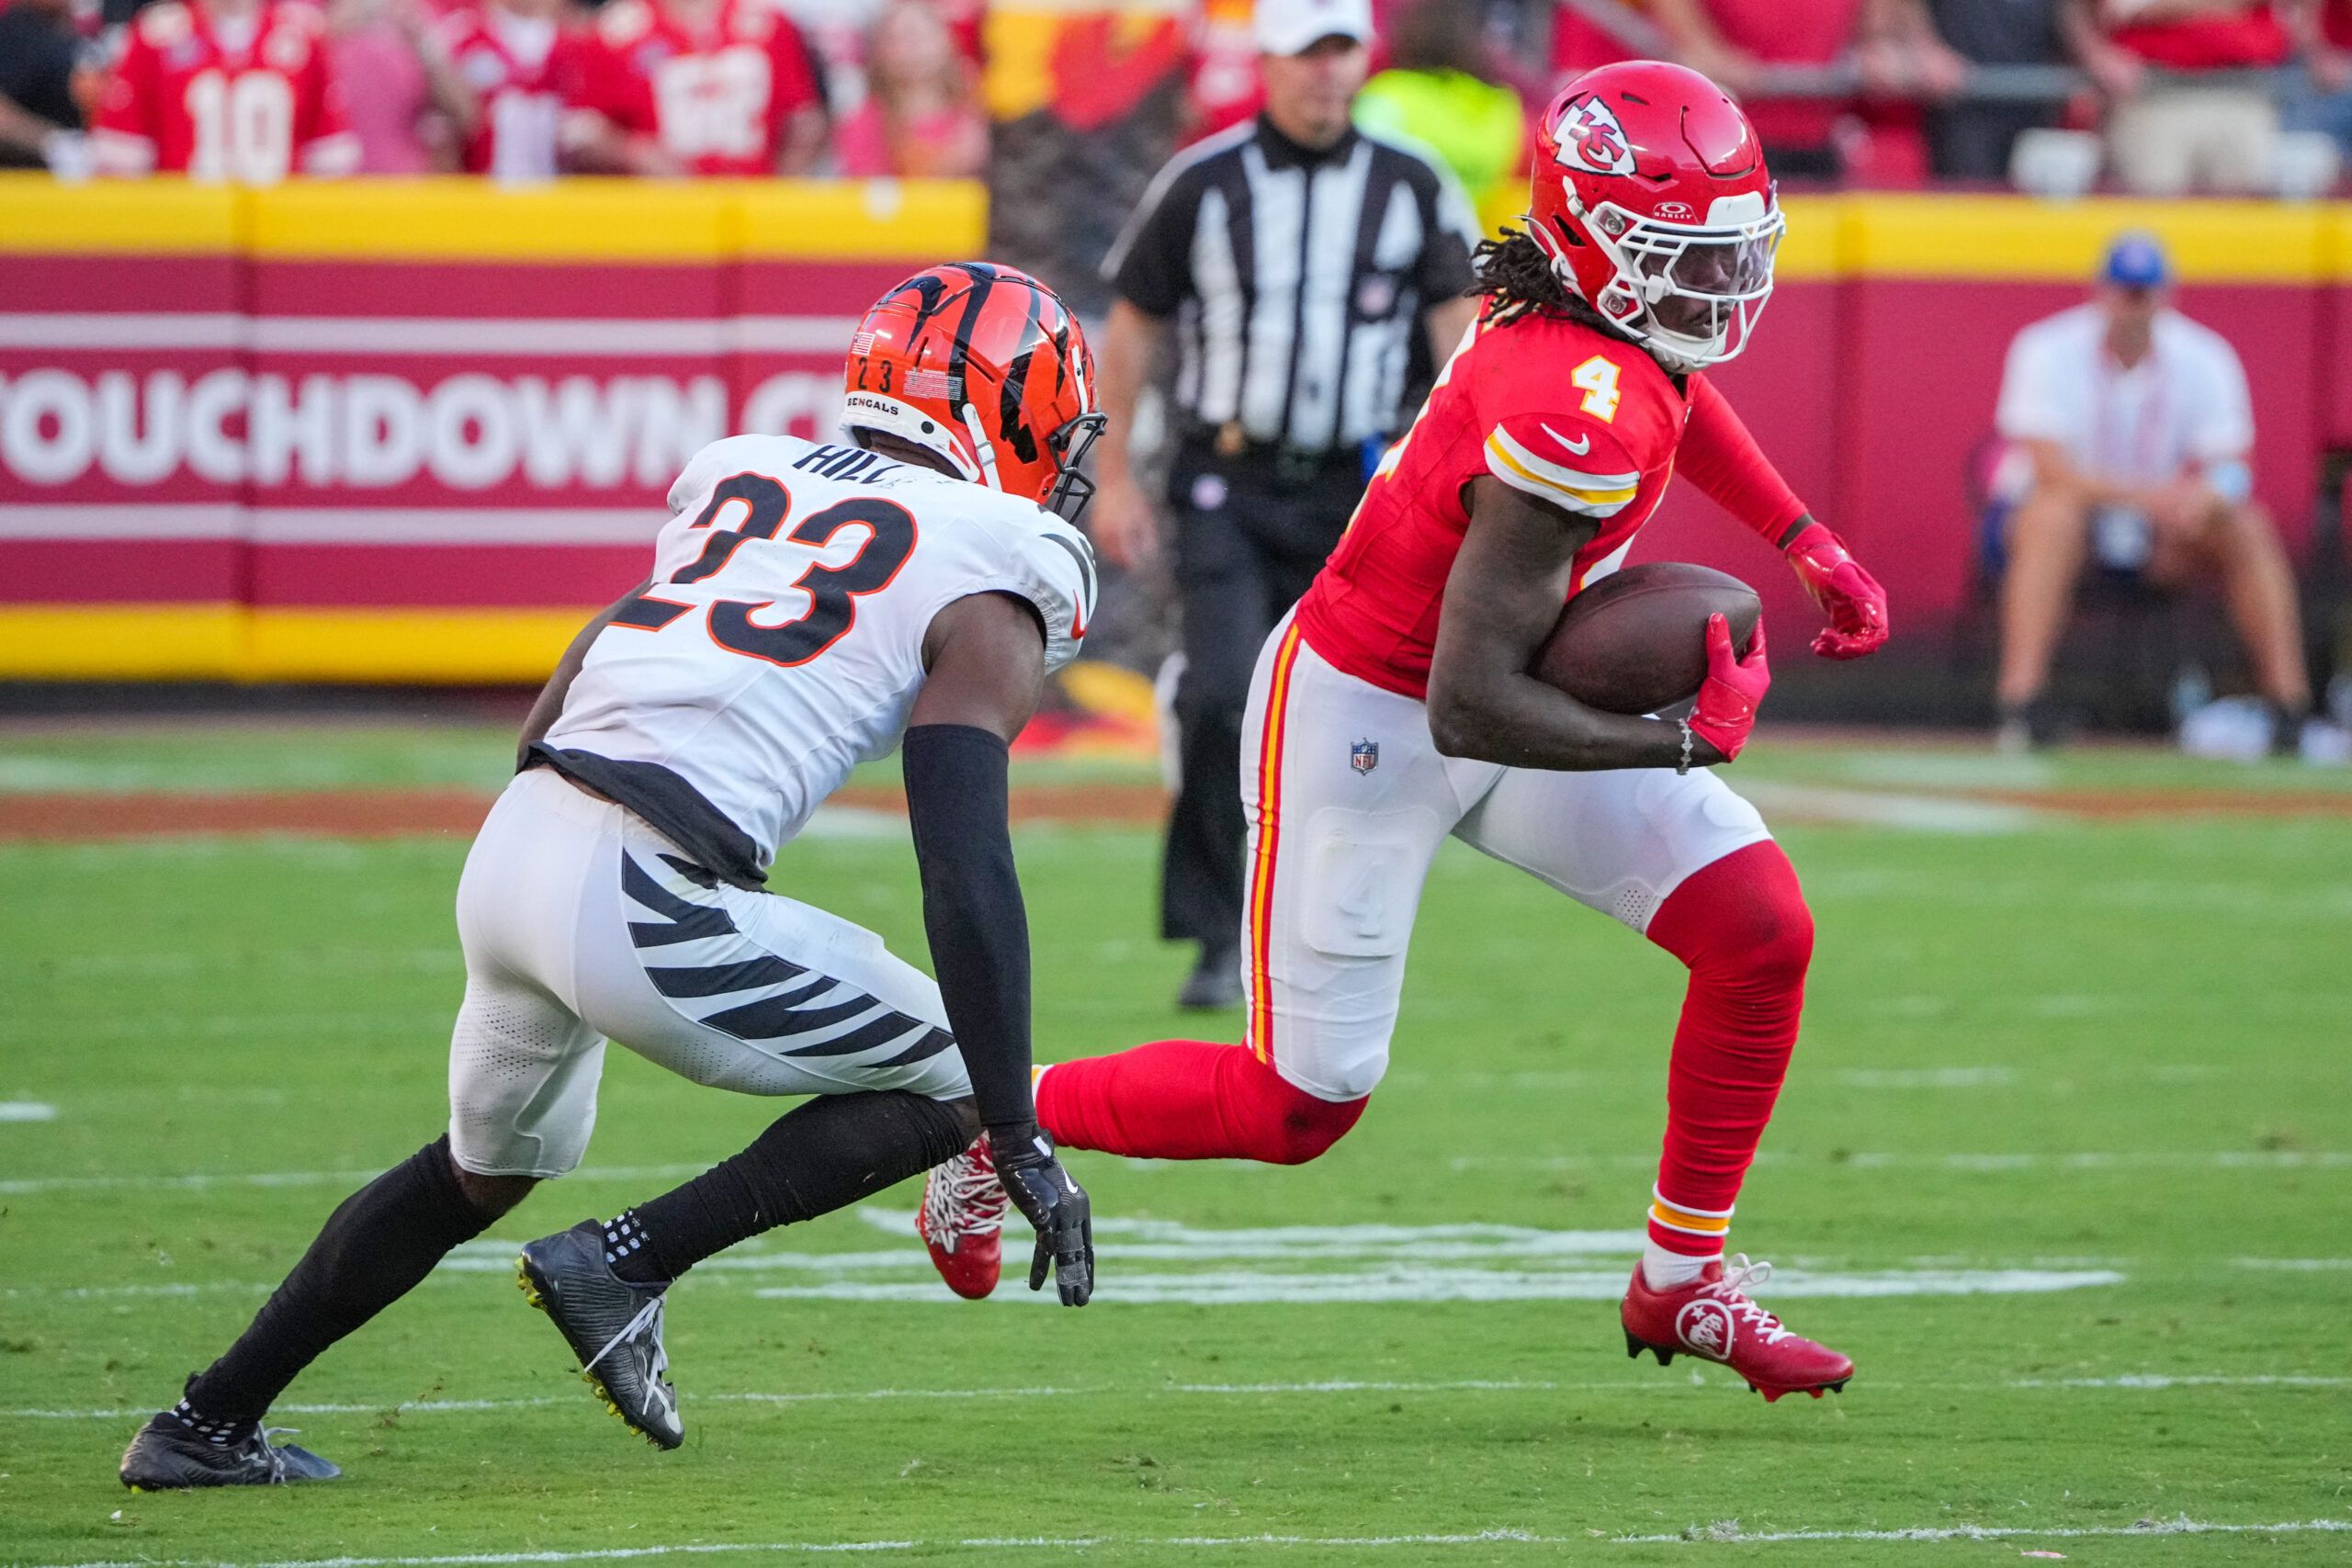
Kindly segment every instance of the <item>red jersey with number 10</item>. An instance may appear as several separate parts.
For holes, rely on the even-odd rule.
[[[101,170],[111,174],[183,173],[195,179],[266,186],[294,173],[336,176],[356,171],[359,150],[345,123],[342,94],[327,59],[322,15],[300,0],[271,0],[239,23],[218,20],[201,5],[163,0],[141,12],[130,25],[124,53],[107,85],[91,129]]]
[[[1425,699],[1444,587],[1469,524],[1466,496],[1471,480],[1487,475],[1598,527],[1575,558],[1569,595],[1616,570],[1668,488],[1699,378],[1678,384],[1641,348],[1562,316],[1536,313],[1500,326],[1483,321],[1449,362],[1418,419],[1375,475],[1339,547],[1300,603],[1298,619],[1305,641],[1333,666],[1386,690]]]

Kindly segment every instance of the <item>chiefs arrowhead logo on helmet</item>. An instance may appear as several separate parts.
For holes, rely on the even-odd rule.
[[[1739,107],[1701,73],[1666,62],[1631,61],[1597,68],[1569,84],[1541,119],[1527,229],[1563,283],[1624,334],[1644,344],[1669,368],[1687,371],[1733,356],[1743,350],[1771,288],[1773,261],[1783,221],[1760,141]]]
[[[1610,107],[1598,96],[1587,96],[1566,104],[1557,121],[1558,162],[1597,174],[1631,175],[1636,171],[1635,160],[1624,128]]]

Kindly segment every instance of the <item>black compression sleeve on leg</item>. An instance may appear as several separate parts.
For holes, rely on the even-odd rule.
[[[334,1211],[311,1247],[232,1348],[188,1385],[187,1404],[211,1421],[258,1419],[299,1372],[331,1345],[361,1325],[420,1282],[449,1250],[481,1234],[493,1219],[474,1208],[458,1184],[447,1134],[351,1195]]]
[[[673,1280],[696,1262],[753,1235],[844,1207],[941,1163],[966,1148],[978,1131],[969,1100],[937,1101],[910,1091],[889,1090],[822,1097],[806,1102],[775,1122],[747,1149],[679,1188],[630,1211],[644,1242],[613,1265],[621,1277],[646,1283]]]
[[[1009,832],[1008,746],[999,736],[973,726],[925,725],[908,731],[901,750],[910,823],[922,884],[926,931],[949,1022],[969,1074],[981,1121],[999,1147],[1025,1144],[1035,1134],[1032,1092],[1031,988],[1028,926]]]

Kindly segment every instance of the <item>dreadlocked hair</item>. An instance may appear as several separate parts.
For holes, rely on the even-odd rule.
[[[1475,290],[1491,301],[1489,321],[1498,327],[1537,314],[1559,316],[1637,348],[1657,361],[1670,375],[1680,376],[1688,371],[1600,313],[1563,282],[1548,256],[1528,234],[1506,227],[1498,237],[1482,241],[1474,253]]]
[[[1530,235],[1517,229],[1504,228],[1498,237],[1481,241],[1474,254],[1476,291],[1490,299],[1491,321],[1498,326],[1538,313],[1574,314],[1580,302],[1559,278],[1548,256]]]

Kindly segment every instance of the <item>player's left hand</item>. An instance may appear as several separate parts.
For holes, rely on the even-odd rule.
[[[1804,587],[1831,624],[1814,639],[1813,649],[1818,656],[1838,660],[1856,659],[1874,652],[1887,641],[1890,630],[1886,592],[1852,557],[1840,539],[1823,525],[1815,523],[1800,532],[1784,551]]]
[[[1026,1141],[990,1139],[997,1172],[1007,1195],[1036,1230],[1036,1244],[1030,1273],[1029,1289],[1039,1292],[1051,1271],[1062,1305],[1081,1307],[1091,1299],[1094,1270],[1090,1198],[1060,1165],[1046,1136],[1041,1131]]]

